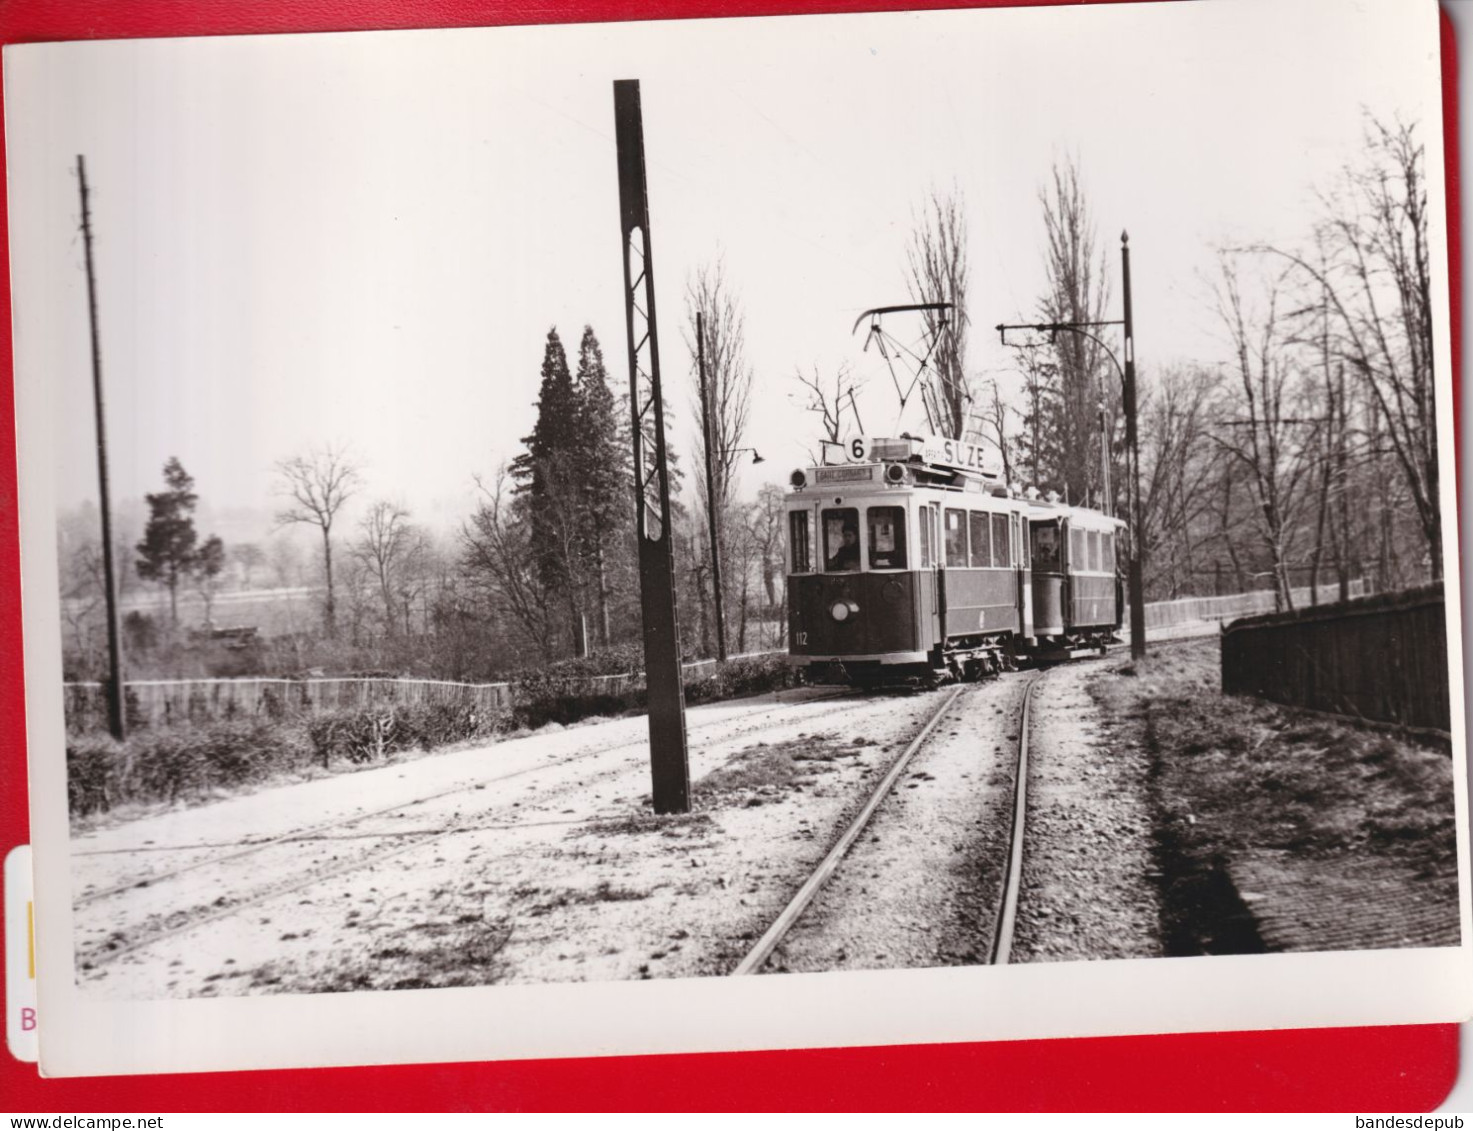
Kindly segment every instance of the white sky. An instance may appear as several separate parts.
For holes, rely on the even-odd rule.
[[[891,385],[849,329],[862,308],[907,301],[903,263],[913,215],[934,185],[965,194],[972,266],[970,369],[989,377],[1013,368],[990,326],[1032,313],[1042,282],[1039,193],[1056,158],[1077,157],[1110,266],[1118,317],[1118,232],[1130,229],[1140,364],[1221,358],[1206,286],[1217,242],[1301,237],[1317,211],[1313,192],[1358,152],[1364,110],[1415,120],[1440,135],[1435,4],[1219,2],[452,31],[6,47],[4,74],[18,379],[51,383],[59,410],[55,443],[58,506],[96,497],[84,276],[74,162],[84,152],[92,185],[115,497],[158,489],[164,459],[178,454],[212,508],[270,508],[273,461],[316,444],[347,441],[366,464],[368,498],[399,498],[431,525],[455,525],[471,505],[471,477],[513,457],[531,426],[546,329],[556,324],[572,360],[585,322],[597,330],[617,390],[627,390],[611,80],[641,79],[663,372],[689,454],[690,362],[681,334],[686,276],[719,254],[743,302],[757,387],[748,439],[771,461],[745,473],[745,488],[783,479],[813,444],[818,420],[798,411],[794,368],[850,364],[870,381],[862,404],[870,433],[896,423]]]

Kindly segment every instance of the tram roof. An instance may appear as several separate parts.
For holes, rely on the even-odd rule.
[[[1126,527],[1126,523],[1123,519],[1106,514],[1096,509],[1065,503],[1061,501],[1041,499],[1028,500],[1030,519],[1066,518],[1072,523],[1083,527],[1107,530]]]

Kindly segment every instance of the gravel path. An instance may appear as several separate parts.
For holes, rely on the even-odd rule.
[[[1160,957],[1160,907],[1153,879],[1152,836],[1146,777],[1148,758],[1139,748],[1116,738],[1087,689],[1087,682],[1101,674],[1103,664],[1119,665],[1120,660],[1086,662],[1054,668],[1042,677],[1034,692],[1029,781],[1028,827],[1013,962]]]

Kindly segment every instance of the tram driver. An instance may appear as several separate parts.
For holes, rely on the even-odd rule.
[[[842,529],[841,542],[827,562],[827,570],[831,572],[845,572],[858,570],[860,566],[859,542],[857,528],[846,524]]]

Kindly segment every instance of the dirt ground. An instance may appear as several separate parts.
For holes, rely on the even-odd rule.
[[[1210,639],[1161,648],[1140,665],[1117,665],[1088,684],[1089,691],[1113,722],[1117,747],[1138,749],[1145,759],[1162,913],[1162,942],[1166,955],[1457,945],[1459,938],[1452,751],[1286,707],[1220,693],[1219,642]]]

